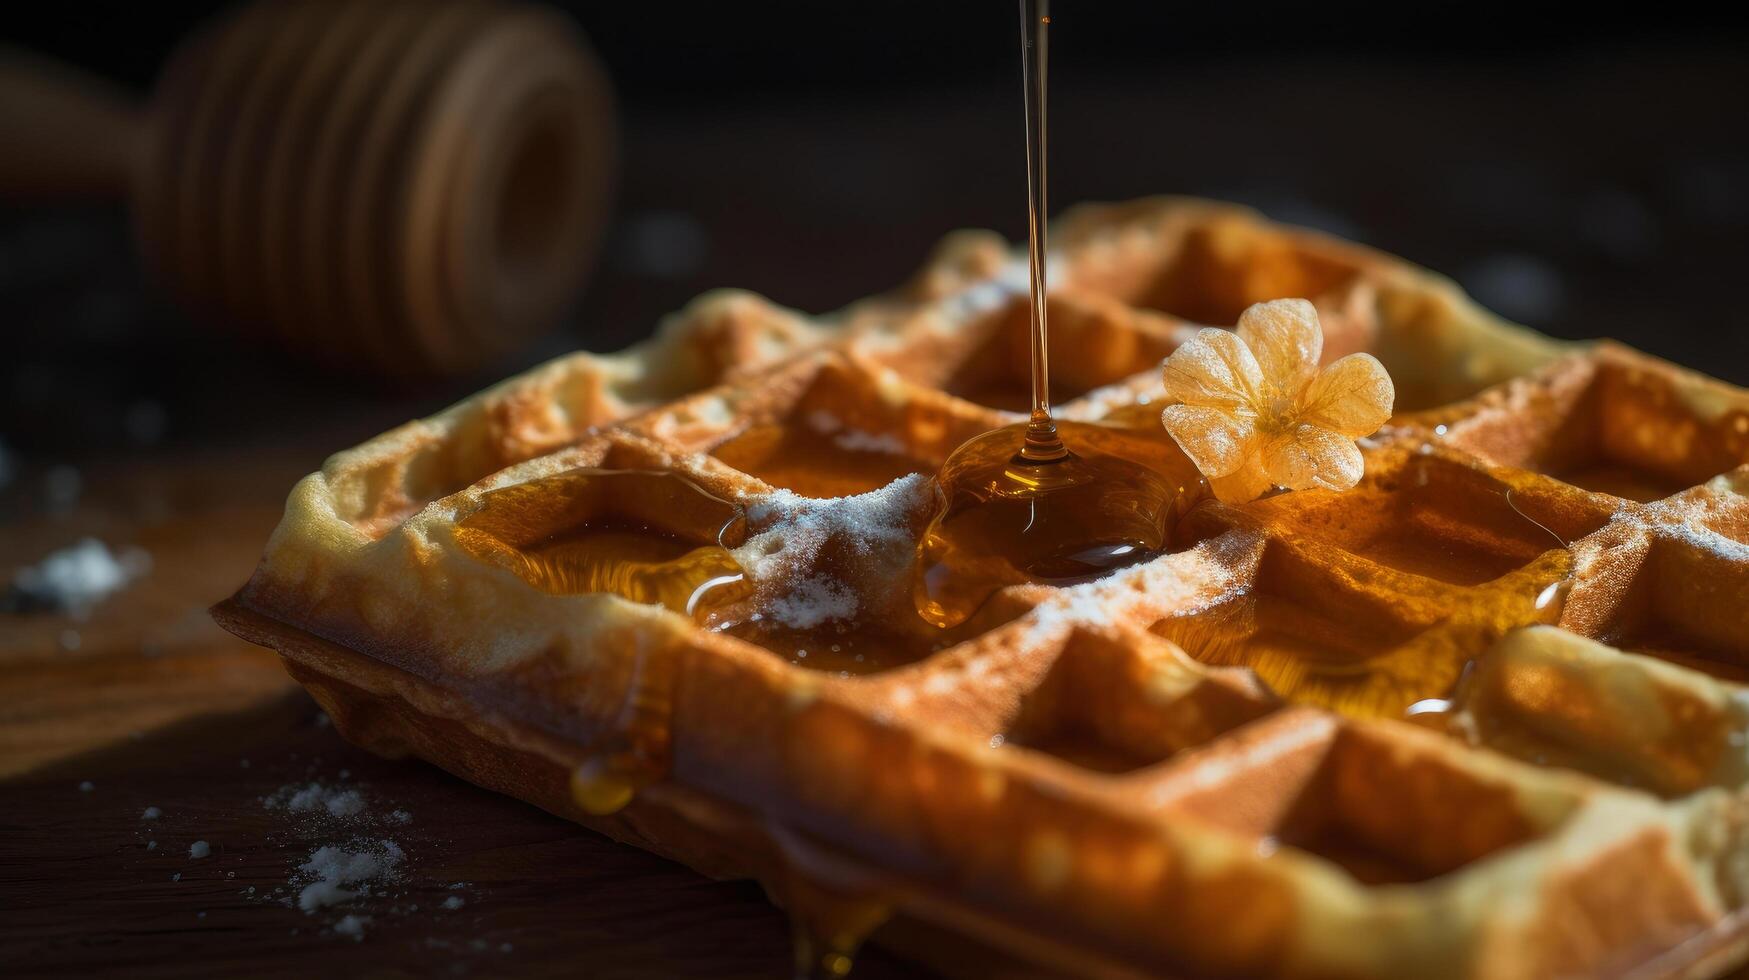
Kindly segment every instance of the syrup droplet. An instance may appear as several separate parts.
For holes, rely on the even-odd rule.
[[[795,969],[798,980],[837,980],[851,973],[857,951],[868,936],[892,915],[891,901],[879,895],[852,895],[818,885],[792,872],[786,883],[784,901],[791,918]]]
[[[572,797],[579,807],[591,815],[609,815],[627,806],[638,790],[667,776],[671,755],[671,723],[678,659],[677,647],[651,646],[636,650],[621,708],[609,726],[591,743],[589,756],[573,770],[570,785]]]
[[[506,567],[537,589],[562,594],[605,592],[695,616],[750,595],[753,588],[729,550],[745,538],[745,523],[740,510],[672,472],[580,469],[486,493],[479,509],[458,523],[455,535],[462,548],[480,560]]]
[[[604,756],[598,756],[589,759],[575,769],[571,781],[572,797],[584,811],[592,815],[607,815],[617,812],[629,803],[638,787],[638,780],[625,773],[617,772],[610,759]]]

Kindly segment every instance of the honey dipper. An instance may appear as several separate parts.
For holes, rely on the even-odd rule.
[[[0,56],[0,194],[107,193],[129,197],[146,262],[191,312],[334,364],[396,374],[459,371],[512,348],[552,324],[580,286],[604,222],[613,152],[612,112],[605,76],[573,25],[552,11],[490,0],[300,0],[265,0],[221,18],[180,45],[143,110],[97,81],[25,55]]]

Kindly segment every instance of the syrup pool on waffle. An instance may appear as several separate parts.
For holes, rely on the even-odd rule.
[[[476,558],[505,567],[536,588],[558,594],[614,593],[632,601],[659,605],[694,616],[751,594],[752,586],[730,550],[746,539],[746,523],[739,507],[715,497],[679,475],[666,472],[583,468],[489,492],[480,508],[457,524],[457,542]]]
[[[1073,585],[1156,556],[1167,550],[1172,525],[1200,482],[1165,439],[1139,430],[1057,422],[1051,416],[1046,291],[1046,91],[1049,17],[1046,3],[1022,1],[1022,37],[1027,141],[1031,383],[1030,419],[971,438],[951,455],[936,477],[936,512],[918,546],[912,598],[921,617],[942,629],[965,623],[1000,587],[1024,583]]]

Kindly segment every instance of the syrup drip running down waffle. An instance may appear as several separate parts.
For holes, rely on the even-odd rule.
[[[1160,199],[1074,210],[1054,227],[1050,343],[1058,418],[1120,427],[1161,441],[1159,361],[1201,325],[1230,326],[1249,303],[1292,295],[1313,300],[1326,327],[1325,361],[1364,349],[1380,357],[1398,386],[1397,416],[1363,447],[1367,476],[1349,492],[1307,491],[1189,509],[1162,555],[1080,586],[1006,586],[950,631],[924,624],[910,602],[909,563],[934,504],[928,478],[967,437],[1022,419],[1028,379],[1024,264],[992,235],[956,234],[906,287],[815,320],[736,292],[703,297],[631,352],[568,357],[346,452],[298,485],[256,576],[216,614],[234,632],[276,648],[348,737],[385,754],[410,754],[711,874],[756,876],[796,918],[804,967],[838,973],[867,933],[960,974],[1015,961],[1077,975],[1451,977],[1706,976],[1743,957],[1749,884],[1749,600],[1749,394],[1610,343],[1564,345],[1496,320],[1445,281],[1390,257],[1204,202]],[[627,561],[596,568],[566,548],[606,532]],[[742,575],[693,602],[697,580]]]

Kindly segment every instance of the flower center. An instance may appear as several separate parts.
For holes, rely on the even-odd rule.
[[[1268,434],[1277,434],[1293,427],[1295,420],[1295,400],[1285,394],[1273,393],[1263,404],[1257,423],[1257,429]]]

